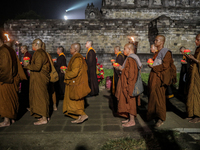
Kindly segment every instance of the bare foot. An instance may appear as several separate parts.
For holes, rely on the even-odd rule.
[[[124,127],[128,127],[135,126],[135,121],[130,121],[124,124],[121,125]]]
[[[129,119],[122,121],[122,123],[128,123],[129,121]]]
[[[88,119],[88,116],[86,115],[81,115],[81,117],[79,121],[76,122],[78,123],[82,123]]]
[[[11,120],[12,124],[15,123],[15,120],[13,119]]]
[[[57,107],[56,104],[53,104],[53,110],[56,111],[57,111]]]
[[[159,119],[155,126],[155,127],[159,127],[164,124],[162,120],[160,119]]]
[[[0,125],[0,127],[5,127],[10,126],[10,122],[1,122]]]
[[[36,122],[34,122],[34,125],[40,125],[47,124],[47,120],[44,120],[42,119]]]
[[[192,123],[196,123],[200,122],[200,117],[195,117],[195,118],[190,120],[189,122]]]
[[[42,120],[42,117],[38,119],[38,120]],[[47,118],[47,121],[51,120],[49,119],[51,118]]]
[[[79,118],[75,120],[71,121],[71,123],[77,123],[81,118],[81,116],[79,116]]]
[[[188,117],[184,119],[190,120],[193,119],[192,117]]]

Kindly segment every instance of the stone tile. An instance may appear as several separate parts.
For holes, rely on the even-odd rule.
[[[48,132],[61,131],[62,131],[63,127],[64,126],[58,125],[57,126],[55,125],[51,126],[47,126],[45,130],[43,131]]]
[[[68,132],[81,132],[82,126],[65,126],[63,130],[63,131]]]
[[[24,118],[22,119],[18,121],[17,121],[13,124],[11,124],[15,126],[18,125],[23,125],[21,126],[26,125],[31,125],[32,122],[33,121],[29,119],[28,121],[27,119],[25,120]]]
[[[7,126],[6,130],[3,131],[8,132],[14,132],[12,133],[19,132],[17,133],[21,132],[25,132],[24,131],[25,126],[12,126],[12,125],[8,127]]]
[[[99,125],[92,125],[88,126],[84,126],[83,131],[84,132],[92,132],[101,131],[101,126]]]
[[[103,123],[104,125],[117,124],[117,125],[121,124],[120,120],[115,120],[107,119],[103,119]]]
[[[57,119],[53,120],[50,120],[48,124],[49,125],[65,125],[67,121],[68,120],[62,120]]]
[[[89,119],[100,119],[101,118],[101,114],[87,114],[89,117]]]
[[[45,128],[46,130],[47,125],[42,125],[36,126],[32,124],[33,125],[29,125],[23,128],[23,132],[28,132],[29,133],[36,132],[41,133],[39,132],[44,132]]]
[[[101,123],[101,119],[88,119],[85,123],[87,126],[88,124],[91,125],[96,124],[100,125]]]
[[[118,125],[106,125],[104,126],[103,127],[103,131],[121,131],[120,128],[120,126]]]
[[[110,119],[115,118],[113,115],[114,114],[103,114],[103,118],[112,118]]]
[[[65,115],[61,114],[63,115],[52,115],[51,120],[58,120],[56,119],[61,120],[66,120],[66,119]]]

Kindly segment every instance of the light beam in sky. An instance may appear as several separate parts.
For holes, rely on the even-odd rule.
[[[65,14],[64,19],[67,20],[68,20],[68,18]]]

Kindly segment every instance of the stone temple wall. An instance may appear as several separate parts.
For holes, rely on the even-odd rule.
[[[17,41],[23,45],[26,45],[30,47],[29,50],[31,50],[31,46],[32,42],[35,38],[41,38],[46,44],[46,48],[49,53],[55,54],[58,46],[62,45],[66,49],[65,53],[70,57],[69,50],[71,44],[77,42],[81,44],[82,48],[81,54],[82,52],[83,56],[87,51],[85,44],[87,40],[93,40],[94,44],[93,47],[96,51],[99,58],[99,62],[103,64],[106,68],[111,68],[110,59],[114,58],[113,50],[116,45],[120,46],[123,50],[124,45],[130,41],[129,37],[134,37],[137,42],[138,40],[138,54],[141,54],[142,58],[141,58],[145,67],[147,59],[144,54],[150,55],[150,44],[154,39],[157,34],[162,34],[166,36],[166,42],[165,47],[168,47],[175,54],[179,54],[179,50],[180,46],[185,46],[194,52],[195,48],[195,43],[194,43],[196,34],[200,32],[200,22],[195,22],[191,23],[191,22],[178,21],[174,21],[170,18],[165,16],[160,17],[150,21],[146,20],[135,20],[131,19],[127,20],[115,19],[103,19],[95,20],[97,19],[75,20],[12,20],[5,23],[4,28],[6,32],[10,35],[11,40]],[[177,55],[177,59],[175,59],[177,68],[180,68],[180,60],[181,56]],[[148,68],[143,68],[143,71],[147,72]]]

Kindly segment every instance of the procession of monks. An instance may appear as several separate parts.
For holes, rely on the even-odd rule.
[[[68,64],[66,64],[66,58],[64,54],[64,48],[60,46],[57,49],[58,56],[57,61],[53,63],[51,56],[46,52],[45,43],[40,39],[35,39],[32,43],[32,49],[35,51],[31,59],[31,61],[24,61],[21,66],[20,61],[14,50],[5,42],[6,40],[2,30],[0,36],[0,116],[5,120],[0,123],[0,127],[4,127],[9,126],[16,121],[19,109],[18,93],[19,89],[19,83],[21,82],[23,86],[27,87],[28,91],[29,101],[27,108],[30,112],[30,115],[36,118],[34,125],[40,125],[47,124],[50,117],[50,99],[53,98],[53,110],[56,111],[57,109],[56,103],[58,96],[63,94],[63,114],[75,119],[71,123],[75,124],[82,123],[88,119],[88,116],[85,112],[85,97],[90,96],[97,96],[99,93],[99,88],[96,71],[96,52],[92,47],[93,41],[87,41],[85,46],[88,50],[85,59],[80,53],[81,49],[81,45],[77,43],[72,44],[70,48],[70,52],[72,56]],[[137,116],[137,106],[140,106],[140,95],[133,96],[133,92],[137,85],[138,75],[141,72],[142,64],[136,53],[136,46],[132,43],[127,43],[124,47],[123,54],[120,49],[117,45],[114,49],[116,56],[116,61],[119,65],[114,67],[114,72],[112,90],[115,114],[126,119],[122,123],[122,127],[130,127],[135,125],[135,119]],[[177,82],[176,77],[176,68],[173,60],[172,53],[169,49],[164,47],[165,41],[165,37],[162,35],[158,35],[155,39],[155,43],[151,47],[151,52],[154,53],[153,59],[154,63],[148,65],[151,69],[148,84],[148,105],[147,120],[155,119],[155,127],[160,127],[166,119],[166,94],[165,94],[167,87]],[[200,122],[200,64],[200,34],[198,34],[195,41],[197,48],[194,55],[183,54],[187,59],[190,64],[187,74],[187,104],[186,102],[189,122],[194,123]],[[51,74],[54,69],[57,71],[59,79],[55,84],[51,82],[52,74]],[[27,58],[32,56],[27,51],[27,46],[22,46],[22,52]],[[67,70],[60,69],[61,66],[67,66]],[[55,90],[54,86],[58,87]]]

